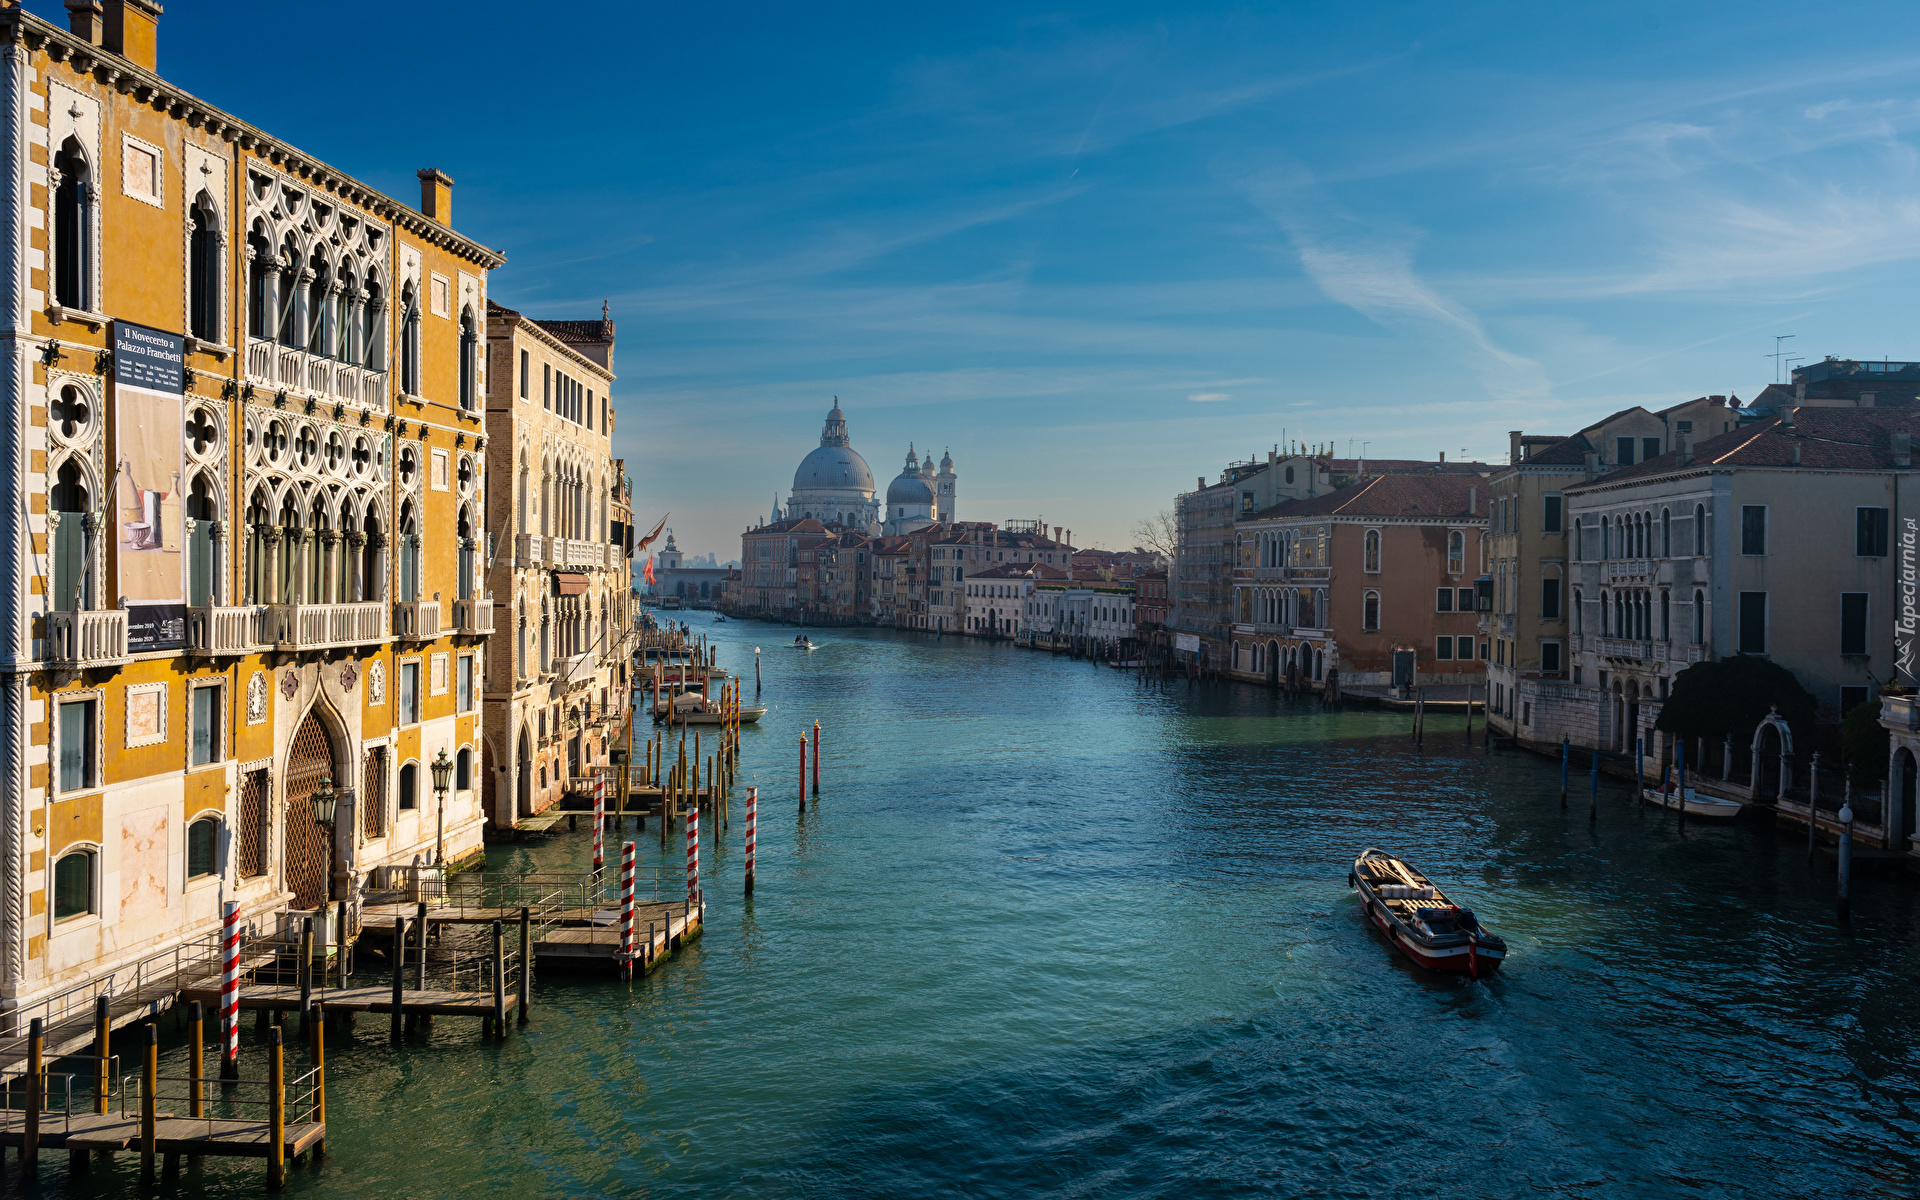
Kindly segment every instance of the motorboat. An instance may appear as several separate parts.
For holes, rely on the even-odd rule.
[[[1735,801],[1700,794],[1692,787],[1684,788],[1684,795],[1672,781],[1666,781],[1659,787],[1643,787],[1641,795],[1644,800],[1665,808],[1683,811],[1686,815],[1708,819],[1733,819],[1746,807]]]
[[[1369,920],[1399,950],[1417,964],[1428,969],[1468,973],[1473,979],[1493,974],[1501,967],[1507,949],[1504,941],[1481,926],[1472,912],[1449,901],[1438,887],[1402,859],[1378,848],[1368,848],[1355,860],[1348,882],[1359,894]]]
[[[716,615],[713,619],[713,623],[724,623],[729,619],[724,615]]]
[[[816,648],[815,644],[803,635],[799,636],[790,644],[792,648],[801,649],[811,651]]]

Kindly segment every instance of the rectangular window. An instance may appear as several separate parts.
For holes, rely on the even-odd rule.
[[[1621,436],[1616,438],[1616,465],[1622,467],[1632,465],[1634,461],[1635,439],[1629,436]]]
[[[1436,644],[1436,658],[1445,661],[1453,660],[1454,640],[1451,636],[1438,637]]]
[[[1561,644],[1557,642],[1542,642],[1541,647],[1541,670],[1546,673],[1557,674],[1561,669]]]
[[[1840,693],[1840,713],[1842,717],[1859,705],[1867,702],[1870,697],[1869,688],[1862,686],[1844,686],[1839,689]]]
[[[1504,641],[1495,641],[1494,661],[1496,665],[1505,665]]]
[[[1766,506],[1748,505],[1742,507],[1742,554],[1749,556],[1764,556],[1767,552],[1767,510]]]
[[[397,695],[401,724],[411,724],[419,722],[419,662],[401,663]]]
[[[458,658],[457,669],[457,711],[464,712],[471,711],[473,706],[473,656],[463,655]]]
[[[78,791],[96,786],[95,758],[96,730],[96,701],[88,700],[60,703],[59,710],[60,759],[59,764],[61,791]]]
[[[530,355],[528,351],[523,349],[520,353],[519,388],[519,399],[528,400],[530,396]]]
[[[1662,439],[1658,437],[1647,437],[1642,439],[1641,457],[1643,462],[1659,457],[1662,451]]]
[[[191,764],[197,766],[219,761],[219,736],[220,688],[216,686],[194,688],[191,693]]]
[[[1475,612],[1475,589],[1471,587],[1457,588],[1457,611],[1464,612]]]
[[[1882,507],[1861,507],[1856,509],[1856,555],[1862,557],[1884,557],[1888,554],[1889,536],[1889,509]]]
[[[1766,654],[1767,592],[1740,592],[1739,597],[1738,653]]]
[[[1553,577],[1541,580],[1541,618],[1551,620],[1559,619],[1561,615],[1561,580]]]
[[[543,364],[543,409],[551,410],[552,406],[553,386],[553,372],[550,364]]]
[[[1436,612],[1453,612],[1455,590],[1450,587],[1437,588],[1436,599]]]
[[[1548,495],[1544,497],[1543,531],[1550,533],[1562,533],[1563,517],[1563,498],[1559,495]]]
[[[1840,596],[1840,653],[1844,655],[1865,655],[1869,653],[1868,616],[1869,612],[1869,592],[1842,592]]]

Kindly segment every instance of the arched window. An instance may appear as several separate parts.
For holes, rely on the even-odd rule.
[[[206,816],[197,819],[189,824],[186,837],[187,879],[191,880],[212,876],[218,872],[218,838],[220,823],[218,817]]]
[[[1464,570],[1464,533],[1458,530],[1450,532],[1448,538],[1448,562],[1447,569],[1450,574],[1461,574]]]
[[[1670,591],[1662,590],[1659,595],[1660,614],[1659,625],[1661,642],[1670,642]]]
[[[214,207],[210,197],[203,191],[189,209],[189,297],[188,328],[192,336],[203,341],[222,343],[219,312],[220,298],[219,235]]]
[[[1704,592],[1696,589],[1693,600],[1693,636],[1692,641],[1695,646],[1704,644],[1704,635],[1705,631],[1704,620]]]
[[[1370,529],[1364,534],[1363,570],[1370,573],[1377,573],[1381,571],[1381,535],[1379,530]]]
[[[457,599],[468,600],[473,598],[475,570],[475,546],[474,529],[467,509],[463,506],[458,513],[457,524]]]
[[[350,269],[343,269],[334,305],[335,354],[341,361],[357,363],[362,359],[359,346],[360,326],[356,311],[359,300],[359,283]]]
[[[385,346],[384,295],[379,283],[369,276],[365,285],[366,297],[360,308],[361,333],[360,344],[364,364],[369,370],[386,370]]]
[[[463,309],[460,328],[459,389],[459,402],[461,407],[470,410],[477,408],[478,337],[473,310],[469,307]]]
[[[401,767],[398,777],[398,808],[403,811],[418,808],[419,790],[419,766],[417,762],[409,762]]]
[[[83,848],[71,851],[57,860],[54,868],[53,903],[55,920],[60,921],[88,915],[95,911],[95,880],[97,856],[93,849]]]
[[[261,339],[272,339],[277,332],[275,315],[277,304],[274,294],[277,286],[277,266],[269,243],[257,227],[248,237],[249,264],[247,325],[249,336]]]
[[[305,316],[307,322],[306,343],[309,350],[316,355],[329,356],[334,354],[333,335],[333,314],[330,302],[334,281],[330,266],[317,249],[309,259],[308,267],[311,274]]]
[[[50,496],[52,510],[61,515],[54,532],[53,574],[54,594],[52,608],[56,611],[83,611],[92,608],[91,581],[87,566],[90,550],[88,503],[89,494],[79,463],[70,457],[59,468]]]
[[[1571,613],[1573,625],[1573,633],[1578,634],[1583,632],[1582,594],[1578,589],[1572,593],[1571,604]]]
[[[1378,631],[1380,627],[1380,597],[1378,592],[1370,590],[1364,594],[1363,607],[1363,630],[1371,632]]]
[[[1601,561],[1606,560],[1609,556],[1610,544],[1609,540],[1610,534],[1610,525],[1608,517],[1602,516],[1600,520],[1599,551]]]
[[[1600,636],[1607,636],[1609,628],[1609,595],[1604,590],[1600,595]]]
[[[1704,556],[1707,551],[1707,525],[1704,505],[1696,504],[1694,511],[1694,548],[1693,552],[1695,556]]]
[[[212,604],[215,593],[217,576],[214,564],[214,548],[213,527],[217,512],[213,489],[204,474],[196,472],[190,484],[186,505],[188,524],[187,551],[188,603],[196,608]]]
[[[276,315],[277,338],[281,344],[297,348],[303,345],[302,336],[304,332],[297,319],[295,300],[298,294],[298,269],[301,259],[294,239],[290,233],[283,239],[278,266],[281,284],[277,291],[276,301],[278,308]]]
[[[1661,532],[1660,555],[1663,559],[1671,557],[1671,527],[1672,523],[1670,509],[1663,508],[1661,512]]]
[[[55,303],[65,307],[91,311],[92,306],[94,181],[85,153],[77,139],[69,137],[54,157],[53,167],[59,176],[54,198]]]
[[[417,601],[420,586],[419,533],[411,500],[402,505],[398,527],[398,543],[400,582],[400,601],[405,602]]]
[[[1584,526],[1582,522],[1577,521],[1573,524],[1574,546],[1573,561],[1584,561],[1584,553],[1583,536]]]
[[[462,747],[457,753],[455,763],[455,776],[454,787],[456,791],[470,790],[473,786],[473,750],[469,747]]]
[[[1290,485],[1294,483],[1295,479],[1295,468],[1289,465],[1285,470],[1285,482]]]
[[[409,282],[403,290],[401,301],[402,310],[400,340],[400,390],[409,395],[420,395],[420,315],[413,285]]]

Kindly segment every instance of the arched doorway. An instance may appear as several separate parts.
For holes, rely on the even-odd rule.
[[[1905,851],[1916,832],[1915,802],[1916,798],[1916,758],[1910,750],[1903,748],[1895,754],[1896,785],[1899,808],[1896,828],[1899,835],[1893,848]]]
[[[533,747],[527,731],[524,727],[520,730],[517,758],[518,764],[516,786],[516,812],[519,817],[534,816],[532,805],[533,763]]]
[[[318,714],[310,711],[295,732],[287,764],[284,817],[285,843],[283,855],[284,886],[295,895],[295,908],[316,909],[327,904],[332,863],[327,830],[313,820],[311,797],[323,778],[330,778],[334,771],[333,742]]]

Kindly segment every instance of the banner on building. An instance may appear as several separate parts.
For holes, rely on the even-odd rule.
[[[107,523],[117,541],[118,593],[128,609],[129,649],[135,653],[184,647],[186,568],[184,550],[183,472],[184,440],[184,337],[118,320],[113,325],[114,392],[116,456]]]
[[[1198,635],[1187,633],[1175,633],[1174,638],[1174,647],[1176,651],[1198,654],[1200,647],[1200,640]]]

